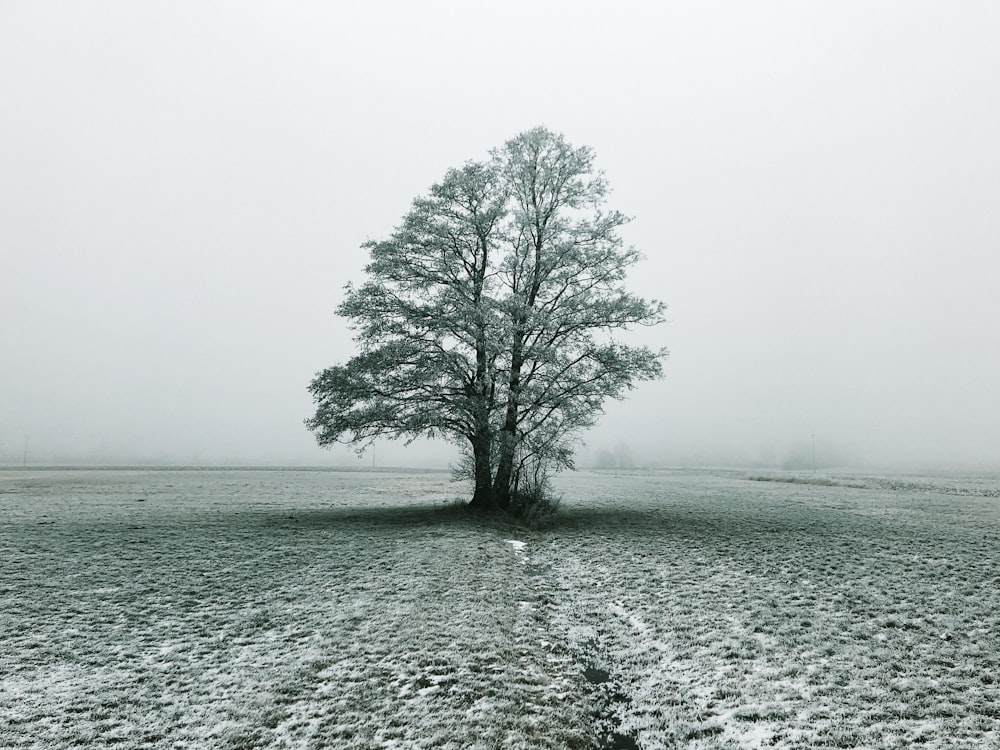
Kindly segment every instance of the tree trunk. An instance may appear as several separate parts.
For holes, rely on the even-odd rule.
[[[469,506],[484,511],[494,510],[496,506],[496,499],[492,482],[492,468],[491,464],[492,442],[492,436],[488,426],[484,429],[480,429],[471,441],[473,453],[475,490],[473,497]]]
[[[493,486],[494,501],[498,507],[505,510],[509,509],[511,502],[511,484],[513,469],[513,434],[506,431],[501,432],[501,448],[497,471]]]
[[[493,490],[495,501],[499,507],[505,510],[509,509],[512,498],[512,486],[514,463],[517,446],[517,420],[519,408],[520,382],[520,371],[523,364],[518,357],[514,362],[511,370],[511,374],[507,405],[504,424],[500,431],[500,451],[496,476],[494,481]]]

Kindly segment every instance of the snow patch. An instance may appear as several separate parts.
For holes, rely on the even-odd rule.
[[[515,553],[521,561],[522,563],[527,564],[527,555],[525,550],[526,546],[526,543],[522,541],[511,539],[506,540],[506,542],[511,545]]]

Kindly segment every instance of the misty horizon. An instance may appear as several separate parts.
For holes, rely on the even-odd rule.
[[[612,14],[601,4],[578,4],[571,13],[516,3],[503,11],[450,6],[296,7],[256,2],[149,9],[126,3],[60,5],[58,13],[31,3],[9,3],[0,32],[0,206],[0,465],[107,464],[369,466],[373,455],[318,448],[302,422],[313,412],[307,387],[315,372],[352,356],[351,332],[334,313],[345,283],[364,280],[365,240],[387,237],[411,205],[447,172],[540,123],[579,145],[592,146],[613,190],[609,205],[635,218],[622,234],[646,255],[627,284],[632,292],[668,303],[667,324],[631,333],[628,341],[670,349],[663,381],[643,384],[607,410],[577,455],[582,468],[624,444],[635,466],[718,465],[809,469],[822,468],[1000,468],[1000,95],[993,79],[1000,68],[1000,7],[987,3],[872,6],[628,7]],[[458,454],[448,443],[376,443],[374,466],[448,466]],[[522,26],[527,16],[546,37],[536,48]]]

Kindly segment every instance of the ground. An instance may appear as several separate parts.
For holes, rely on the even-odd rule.
[[[553,621],[566,640],[608,670],[618,699],[610,703],[612,726],[644,748],[1000,747],[1000,501],[995,484],[951,477],[932,482],[854,477],[816,485],[800,475],[797,482],[747,481],[744,474],[665,474],[646,476],[590,478],[565,484],[568,496],[587,495],[588,503],[570,513],[557,532],[537,540],[535,560],[551,567],[559,588]]]
[[[443,474],[265,470],[0,471],[0,748],[547,748],[628,747],[655,748],[1000,747],[1000,484],[995,477],[756,476],[743,472],[660,471],[620,475],[580,472],[561,476],[562,510],[546,529],[530,531],[468,515],[451,502],[467,490]]]

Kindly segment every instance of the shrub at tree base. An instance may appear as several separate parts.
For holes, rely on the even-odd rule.
[[[665,304],[630,294],[624,288],[626,273],[641,257],[636,249],[624,246],[618,231],[629,219],[605,206],[608,187],[603,173],[594,169],[592,149],[571,147],[562,136],[540,127],[518,135],[484,160],[453,169],[412,207],[388,239],[366,243],[371,255],[364,284],[348,286],[338,313],[350,321],[360,351],[347,362],[320,371],[310,385],[317,411],[306,423],[322,446],[344,441],[362,448],[376,437],[410,440],[420,437],[444,437],[461,445],[465,456],[459,467],[474,482],[473,507],[529,514],[544,500],[550,473],[572,466],[572,449],[581,432],[595,422],[606,398],[619,399],[638,382],[660,377],[666,351],[615,342],[614,332],[661,323]]]

